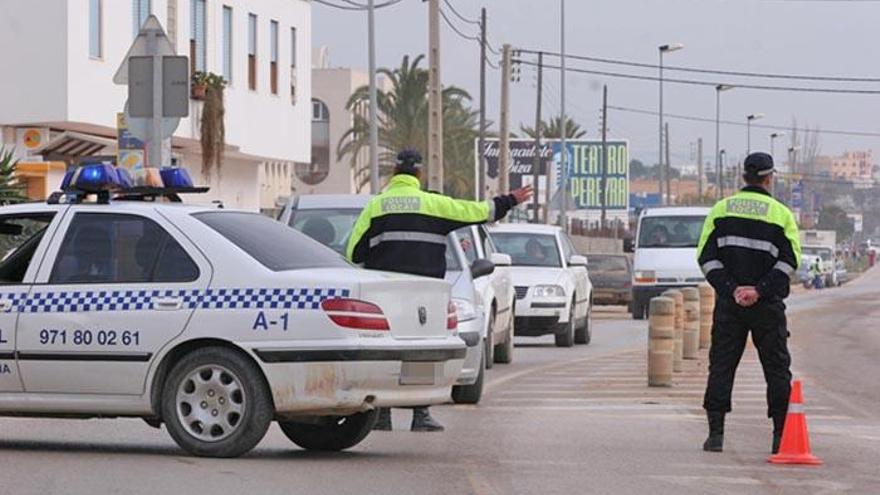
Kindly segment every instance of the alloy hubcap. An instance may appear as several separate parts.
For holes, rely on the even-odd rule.
[[[197,368],[190,372],[181,383],[178,389],[176,399],[178,418],[188,433],[197,439],[208,442],[214,442],[222,440],[234,433],[241,423],[246,400],[240,379],[226,368],[218,365],[209,365]]]

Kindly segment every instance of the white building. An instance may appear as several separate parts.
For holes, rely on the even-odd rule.
[[[312,160],[310,164],[296,164],[292,188],[298,194],[331,193],[335,194],[364,193],[369,191],[368,176],[369,153],[366,147],[352,159],[350,155],[340,157],[337,152],[340,140],[352,126],[356,115],[368,118],[368,105],[363,104],[352,110],[347,109],[347,104],[352,94],[359,88],[370,84],[367,70],[330,67],[327,49],[323,47],[313,51],[311,76],[312,80]],[[378,90],[387,90],[390,82],[380,76],[377,81]]]
[[[221,74],[230,82],[225,94],[227,151],[222,169],[206,177],[201,174],[199,120],[202,102],[190,101],[190,117],[182,120],[172,139],[172,156],[189,169],[196,182],[212,186],[206,200],[219,199],[228,205],[252,209],[274,207],[277,196],[289,195],[294,163],[310,163],[311,119],[311,4],[305,0],[39,0],[0,0],[0,64],[5,69],[0,81],[0,139],[7,145],[14,145],[21,158],[36,151],[44,158],[74,162],[82,155],[116,155],[116,114],[124,109],[127,88],[111,82],[142,22],[152,13],[161,21],[178,53],[190,55],[193,69]]]

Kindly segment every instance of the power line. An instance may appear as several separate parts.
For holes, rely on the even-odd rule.
[[[664,64],[663,69],[675,71],[695,73],[723,75],[743,77],[748,77],[793,80],[832,81],[839,82],[880,82],[880,78],[827,76],[748,72],[698,68],[672,65],[668,66]],[[566,58],[602,63],[642,68],[659,69],[659,66],[655,64],[629,61],[618,59],[578,55],[566,54]],[[559,57],[560,53],[543,51],[545,55]],[[518,49],[521,53],[539,53],[534,50]]]
[[[366,10],[370,7],[367,5],[361,4],[352,0],[340,0],[349,5],[340,5],[327,0],[313,0],[320,4],[342,10],[355,11],[361,11]],[[391,6],[401,2],[404,0],[388,0],[388,1],[374,5],[374,9],[378,9]]]
[[[462,15],[454,6],[450,0],[444,0],[444,2],[455,15],[464,22],[467,23],[479,26],[481,23],[477,20],[469,19]]]
[[[715,87],[719,85],[732,86],[736,88],[775,91],[844,94],[856,94],[871,95],[880,94],[880,90],[846,89],[777,86],[721,82],[699,81],[686,79],[664,78],[662,81],[672,83]],[[567,67],[566,70],[571,72],[647,81],[659,81],[659,77],[638,75],[614,72],[590,70],[581,68]],[[517,59],[516,62],[534,66],[538,64],[530,61]],[[543,67],[551,69],[560,69],[560,67],[546,64]]]
[[[456,26],[453,23],[449,18],[444,10],[441,8],[439,11],[443,19],[448,26],[460,37],[466,40],[474,41],[479,44],[482,41],[477,37],[468,35],[464,33]]]
[[[866,137],[880,137],[880,133],[875,133],[862,131],[817,129],[813,131],[821,134]],[[702,117],[677,114],[672,114],[664,112],[665,117],[681,120],[710,123],[715,123],[715,119]],[[607,108],[624,112],[656,116],[658,112],[650,110],[610,105]],[[772,130],[791,130],[791,126],[784,126],[752,123],[750,127]],[[748,125],[744,122],[725,120],[719,120],[723,124],[744,127]]]

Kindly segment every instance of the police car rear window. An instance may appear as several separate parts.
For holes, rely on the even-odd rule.
[[[345,267],[350,266],[344,258],[332,250],[280,222],[256,213],[234,212],[218,212],[197,213],[192,215],[220,234],[270,270],[276,271],[328,267]]]

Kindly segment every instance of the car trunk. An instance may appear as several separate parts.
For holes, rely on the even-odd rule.
[[[447,312],[449,300],[449,284],[443,280],[379,273],[380,279],[361,282],[360,287],[361,294],[360,299],[376,304],[380,307],[388,320],[391,332],[393,337],[403,339],[440,338],[448,336],[447,321]]]

